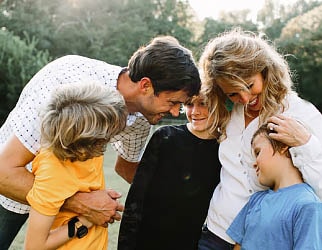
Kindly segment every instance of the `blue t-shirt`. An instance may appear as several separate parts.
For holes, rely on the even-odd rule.
[[[231,238],[242,246],[241,249],[254,250],[270,250],[274,249],[293,250],[297,249],[302,250],[306,249],[313,250],[322,250],[322,203],[308,184],[303,183],[294,185],[274,191],[270,189],[265,191],[261,191],[252,195],[248,203],[244,206],[226,232]]]

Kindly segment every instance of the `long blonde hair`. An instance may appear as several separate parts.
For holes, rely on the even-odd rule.
[[[287,62],[283,56],[277,52],[273,45],[263,37],[247,31],[243,31],[239,27],[230,31],[225,32],[213,39],[207,44],[201,57],[199,63],[202,82],[202,87],[201,91],[207,96],[210,107],[210,116],[214,117],[214,122],[210,129],[214,134],[219,130],[221,134],[220,140],[226,139],[226,127],[230,119],[230,112],[227,107],[226,103],[228,99],[217,84],[218,82],[240,87],[240,89],[247,91],[247,80],[257,73],[261,73],[264,81],[261,97],[262,108],[259,115],[260,120],[260,124],[265,122],[268,117],[285,109],[287,104],[284,101],[286,94],[292,91],[293,83],[291,79],[291,73]]]
[[[124,129],[126,125],[127,111],[124,100],[119,92],[102,84],[93,82],[85,83],[84,82],[61,85],[54,91],[47,105],[42,112],[41,139],[42,148],[52,150],[59,160],[82,161],[98,156],[103,155],[106,145],[112,137]]]

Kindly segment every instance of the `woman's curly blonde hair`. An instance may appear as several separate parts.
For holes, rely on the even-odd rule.
[[[285,109],[287,105],[284,101],[286,95],[292,91],[293,83],[291,79],[291,73],[287,62],[283,56],[279,54],[272,44],[262,36],[256,35],[252,32],[244,31],[239,28],[235,28],[230,31],[225,32],[208,42],[200,59],[199,64],[202,83],[201,92],[205,94],[210,107],[210,117],[214,117],[214,121],[210,129],[215,134],[220,132],[219,142],[226,138],[226,127],[230,119],[230,112],[226,104],[228,99],[217,83],[221,83],[230,84],[235,87],[239,87],[242,90],[248,91],[247,85],[250,78],[258,73],[262,74],[264,82],[261,97],[262,108],[259,115],[260,120],[260,124],[264,123],[268,117]]]

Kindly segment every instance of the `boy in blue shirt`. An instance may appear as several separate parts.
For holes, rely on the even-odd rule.
[[[298,169],[294,166],[288,150],[288,146],[269,137],[269,133],[275,132],[266,125],[262,125],[255,133],[252,140],[252,146],[256,160],[254,165],[260,184],[269,187],[269,189],[255,193],[239,213],[226,232],[236,243],[234,250],[243,249],[252,250],[259,249],[263,250],[280,249],[286,250],[290,249],[304,249],[317,250],[322,249],[322,204],[309,185],[303,182],[302,176]]]

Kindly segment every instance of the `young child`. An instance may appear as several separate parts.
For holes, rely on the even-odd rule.
[[[303,182],[301,172],[294,166],[288,150],[288,146],[271,138],[268,134],[275,131],[268,129],[267,125],[263,125],[255,132],[251,143],[256,159],[255,167],[259,182],[263,185],[270,188],[265,191],[260,191],[251,196],[250,200],[239,213],[227,231],[227,233],[233,240],[237,242],[234,249],[261,250],[281,249],[285,250],[300,249],[304,249],[317,250],[322,249],[322,204],[309,185]]]
[[[105,188],[103,169],[103,155],[107,144],[111,137],[123,130],[126,125],[127,111],[123,97],[116,90],[97,83],[79,83],[62,85],[55,90],[42,114],[41,141],[41,150],[36,156],[32,164],[32,171],[35,176],[34,185],[26,197],[31,207],[25,242],[25,249],[107,249],[107,228],[93,225],[83,217],[69,211],[60,211],[65,200],[78,192],[88,192]]]
[[[247,202],[252,194],[267,188],[259,184],[253,164],[254,160],[251,145],[251,140],[254,133],[262,124],[268,122],[275,127],[276,133],[272,133],[273,138],[291,146],[290,153],[295,166],[300,170],[305,180],[314,190],[317,195],[322,199],[322,115],[316,107],[307,101],[299,97],[294,90],[291,71],[285,56],[279,53],[277,48],[263,34],[255,33],[238,28],[234,28],[211,39],[205,48],[200,58],[200,70],[202,81],[202,91],[206,96],[210,107],[209,114],[214,118],[209,131],[222,132],[219,139],[220,162],[222,166],[220,182],[215,189],[210,204],[206,222],[207,226],[203,231],[198,250],[229,250],[233,248],[235,243],[226,233],[228,228],[238,213]]]
[[[210,122],[208,118],[208,107],[201,97],[195,97],[185,104],[186,116],[189,122],[183,125],[169,126],[164,126],[158,129],[152,136],[147,146],[128,194],[120,227],[118,243],[118,250],[170,250],[174,249],[195,250],[201,233],[202,226],[205,220],[210,200],[214,189],[219,182],[220,174],[220,164],[218,158],[218,144],[216,138],[210,136],[208,129]]]

